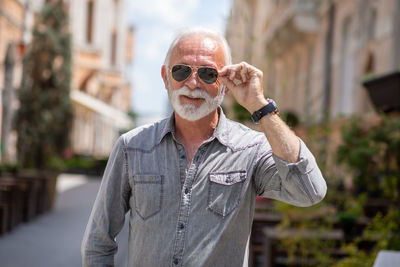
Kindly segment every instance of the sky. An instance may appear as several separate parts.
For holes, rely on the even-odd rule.
[[[165,117],[167,116],[168,98],[161,76],[161,68],[170,43],[172,42],[175,33],[181,28],[193,26],[198,26],[210,28],[218,31],[223,34],[225,33],[225,25],[228,19],[230,10],[231,0],[146,0],[144,1],[128,1],[128,24],[134,26],[135,31],[134,57],[132,66],[129,69],[128,75],[132,85],[132,96],[131,98],[132,108],[141,118],[145,117],[149,120]]]

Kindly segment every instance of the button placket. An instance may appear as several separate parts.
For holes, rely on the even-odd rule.
[[[185,171],[187,163],[186,158],[186,154],[185,150],[181,144],[178,144],[179,167],[179,171],[181,184],[182,186],[184,183],[185,178],[186,174],[186,171]]]
[[[186,226],[188,221],[191,203],[191,187],[197,171],[198,160],[201,154],[196,152],[195,159],[189,167],[186,172],[182,166],[180,171],[187,173],[184,177],[184,181],[181,195],[179,213],[177,224],[174,249],[173,258],[173,266],[180,266],[182,263],[182,259],[184,252],[185,242]]]

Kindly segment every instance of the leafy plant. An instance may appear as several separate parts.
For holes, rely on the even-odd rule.
[[[377,254],[381,249],[400,250],[400,212],[398,208],[399,203],[400,159],[400,121],[393,117],[388,117],[381,115],[375,123],[364,123],[360,118],[354,117],[342,129],[342,144],[334,149],[328,147],[330,139],[325,136],[331,133],[329,125],[323,124],[309,128],[307,143],[314,154],[328,184],[328,191],[324,201],[315,206],[307,208],[298,208],[279,202],[275,202],[275,211],[282,215],[283,219],[277,229],[296,229],[297,234],[280,239],[278,246],[287,252],[288,258],[288,264],[295,264],[296,257],[301,262],[311,258],[319,266],[372,266]],[[334,229],[342,229],[344,236],[342,245],[330,240],[324,240],[320,238],[304,238],[304,232],[313,229],[317,231],[330,231]],[[352,174],[354,191],[347,191],[337,171],[342,166],[347,166],[347,172]],[[385,208],[378,206],[373,213],[367,213],[367,208],[370,203],[377,204],[376,197],[384,197]],[[340,253],[333,257],[329,251],[336,251]]]
[[[292,128],[293,127],[295,127],[299,125],[300,121],[298,117],[295,112],[291,111],[283,111],[285,112],[281,112],[280,117],[281,117],[283,121],[285,121],[288,126]]]
[[[356,239],[351,243],[344,246],[345,251],[349,254],[349,256],[335,265],[335,267],[371,266],[372,266],[377,255],[380,250],[400,250],[400,212],[397,207],[392,207],[386,215],[379,213],[375,216],[371,223],[365,229],[362,235]]]
[[[336,240],[323,237],[325,233],[330,232],[333,228],[335,210],[329,205],[323,202],[311,207],[303,208],[297,207],[281,202],[275,202],[275,210],[284,216],[277,228],[278,231],[293,231],[293,234],[279,238],[277,245],[278,249],[286,251],[287,255],[287,260],[286,264],[298,266],[302,262],[305,264],[300,266],[316,265],[321,266],[327,266],[334,263],[335,259],[328,252],[335,249],[338,245]]]
[[[71,66],[71,37],[69,31],[67,9],[63,0],[48,0],[44,6],[34,26],[32,41],[23,62],[24,66],[22,82],[18,92],[20,106],[17,114],[16,125],[18,132],[17,148],[19,160],[23,168],[34,168],[39,169],[48,168],[51,163],[51,158],[60,155],[69,144],[69,131],[72,121],[72,112],[70,96]]]
[[[17,173],[20,168],[21,167],[17,164],[10,163],[6,163],[4,164],[0,164],[0,175],[4,173],[13,173],[13,174]]]
[[[338,149],[338,162],[346,165],[354,174],[354,184],[356,193],[366,192],[369,197],[386,197],[398,201],[400,193],[400,121],[394,118],[387,117],[382,114],[380,122],[376,125],[371,127],[367,127],[361,124],[361,120],[357,118],[353,119],[350,124],[343,128],[342,135],[343,139],[343,143]]]
[[[241,122],[249,121],[250,119],[251,114],[242,106],[235,101],[234,100],[233,109],[236,121]]]
[[[107,163],[107,158],[96,159],[91,157],[75,156],[74,157],[64,160],[65,172],[76,173],[86,174],[89,175],[102,176],[102,175]]]

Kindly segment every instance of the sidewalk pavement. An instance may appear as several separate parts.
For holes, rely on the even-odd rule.
[[[0,237],[0,265],[3,267],[23,267],[27,266],[34,267],[77,267],[81,266],[81,259],[80,248],[83,235],[93,203],[95,199],[100,183],[100,178],[95,179],[91,179],[84,176],[70,175],[63,174],[59,178],[57,184],[58,195],[53,211],[37,217],[31,222],[20,225],[11,232]],[[128,220],[126,220],[124,228],[117,237],[119,248],[115,260],[117,266],[127,266],[127,256],[128,232],[127,228]]]

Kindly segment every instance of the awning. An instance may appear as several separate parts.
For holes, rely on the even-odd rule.
[[[77,103],[88,108],[101,115],[110,119],[114,124],[116,128],[123,129],[128,129],[133,126],[133,122],[129,116],[123,112],[89,95],[78,90],[71,90],[70,94],[72,101]]]

